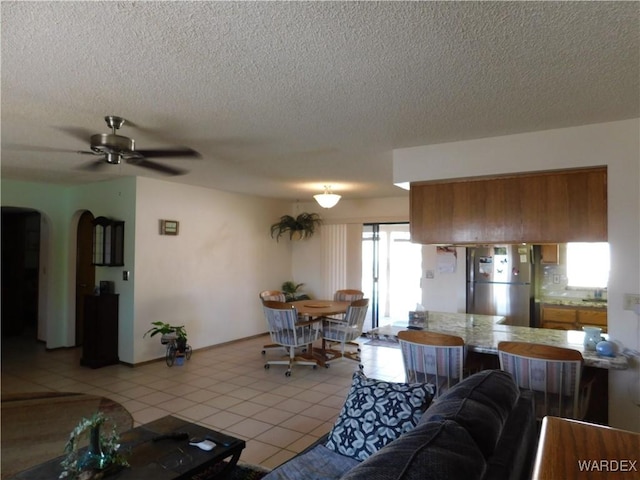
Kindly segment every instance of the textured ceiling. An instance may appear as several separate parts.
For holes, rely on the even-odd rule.
[[[634,2],[20,2],[1,1],[1,88],[2,177],[70,184],[97,181],[124,175],[145,175],[224,190],[291,199],[305,199],[328,183],[346,198],[401,195],[402,191],[392,185],[392,149],[640,117],[640,3]],[[105,115],[118,115],[134,122],[119,132],[135,139],[138,149],[186,145],[202,153],[200,160],[164,159],[162,163],[189,168],[190,174],[167,178],[132,165],[108,166],[96,174],[76,168],[92,158],[48,149],[87,150],[88,144],[67,133],[70,128],[106,133]]]

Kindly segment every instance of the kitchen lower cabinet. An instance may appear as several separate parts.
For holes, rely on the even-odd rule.
[[[603,331],[606,332],[607,324],[607,312],[599,310],[577,310],[577,314],[578,322],[581,326],[597,326],[603,328]]]
[[[607,330],[607,313],[605,309],[595,308],[579,308],[571,306],[556,306],[558,305],[548,306],[543,304],[541,310],[541,318],[540,327],[544,328],[564,330],[581,330],[583,326],[597,326],[603,329],[604,334]]]

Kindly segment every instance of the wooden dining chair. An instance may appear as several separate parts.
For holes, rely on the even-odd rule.
[[[345,314],[343,319],[339,319],[331,317],[322,317],[322,323],[323,353],[325,357],[325,365],[329,365],[333,361],[342,358],[358,362],[360,370],[364,367],[362,366],[360,352],[361,352],[360,345],[355,341],[362,333],[368,307],[369,299],[360,299],[352,301]],[[355,351],[346,350],[348,346],[354,347]],[[338,344],[340,348],[335,348]]]
[[[504,341],[499,343],[498,350],[501,369],[510,373],[521,390],[530,390],[534,392],[536,403],[536,416],[540,422],[543,417],[549,415],[582,420],[588,407],[593,379],[587,379],[582,376],[584,360],[580,351],[566,348],[523,342]]]
[[[271,339],[274,344],[284,347],[288,352],[284,359],[276,360],[268,360],[264,366],[267,370],[272,364],[281,364],[289,366],[284,374],[290,377],[293,365],[309,365],[317,368],[318,361],[310,357],[305,357],[296,354],[296,347],[310,346],[313,342],[321,337],[322,323],[319,319],[299,321],[297,309],[292,304],[276,301],[263,301],[263,308]]]
[[[354,289],[343,289],[335,291],[333,298],[334,301],[351,302],[356,300],[360,300],[364,298],[364,294],[362,291]],[[338,319],[344,319],[345,315],[343,314],[339,314],[337,315],[332,315],[331,318]]]
[[[334,293],[334,301],[347,301],[352,302],[355,300],[359,300],[364,298],[364,294],[362,291],[353,289],[344,289],[338,290]]]
[[[426,331],[414,330],[407,330],[398,332],[398,337],[401,348],[407,383],[430,383],[436,386],[436,392],[434,398],[438,397],[450,388],[462,380],[464,373],[465,347],[463,339],[458,336]]]

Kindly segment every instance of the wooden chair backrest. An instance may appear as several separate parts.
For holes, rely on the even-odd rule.
[[[286,300],[286,296],[285,296],[284,292],[277,290],[266,290],[259,293],[259,296],[262,301],[269,300],[275,300],[283,302]]]
[[[291,310],[296,308],[292,305],[288,303],[274,300],[266,300],[264,301],[263,302],[263,306],[269,308],[279,310]]]
[[[465,350],[464,341],[461,337],[439,333],[415,330],[407,330],[398,333],[406,376],[406,382],[411,383],[431,383],[436,386],[435,399],[443,393],[463,379]]]
[[[407,330],[398,332],[398,338],[409,342],[428,345],[441,346],[464,346],[464,340],[458,336],[433,332],[414,330]]]
[[[582,355],[579,351],[561,347],[530,343],[526,342],[504,341],[499,343],[498,350],[517,355],[545,360],[552,360],[583,361]]]
[[[364,297],[364,293],[362,291],[353,289],[344,289],[338,290],[334,293],[334,301],[350,301],[362,299]]]
[[[356,300],[353,300],[350,305],[350,306],[357,307],[368,306],[369,302],[369,299],[360,299]]]
[[[549,415],[580,419],[583,411],[583,402],[588,402],[588,394],[583,396],[580,389],[583,358],[579,351],[566,348],[523,342],[504,341],[499,343],[498,350],[500,365],[501,369],[511,374],[520,389],[533,391],[536,396],[536,415],[540,421],[544,416]]]

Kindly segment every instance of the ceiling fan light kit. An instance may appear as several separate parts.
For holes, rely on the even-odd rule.
[[[326,208],[328,209],[334,207],[338,203],[341,198],[341,196],[331,192],[331,188],[328,186],[324,186],[324,193],[320,194],[314,195],[314,197],[317,202],[322,208]]]

